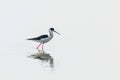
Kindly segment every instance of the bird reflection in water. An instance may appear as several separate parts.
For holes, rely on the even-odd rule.
[[[54,68],[54,61],[53,57],[49,54],[45,52],[43,53],[44,52],[41,52],[28,56],[35,59],[38,59],[44,62],[45,60],[45,62],[49,62],[51,68]]]
[[[34,38],[30,38],[26,40],[32,40],[32,41],[35,41],[41,43],[38,45],[36,49],[39,51],[39,53],[31,55],[30,57],[36,58],[35,59],[40,59],[41,61],[47,61],[48,62],[49,61],[50,64],[50,67],[54,67],[53,57],[50,54],[44,52],[44,50],[43,47],[45,43],[49,42],[53,37],[55,35],[53,34],[54,32],[60,35],[60,33],[57,32],[57,31],[56,32],[54,28],[49,28],[49,35],[46,34],[45,35],[41,35],[42,36],[34,37]],[[42,50],[39,49],[40,46],[42,48]],[[42,45],[42,47],[41,46]],[[42,52],[41,52],[42,51]]]

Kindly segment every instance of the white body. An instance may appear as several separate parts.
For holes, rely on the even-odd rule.
[[[54,36],[49,36],[46,38],[44,38],[39,41],[41,43],[46,43],[52,39],[53,37]]]

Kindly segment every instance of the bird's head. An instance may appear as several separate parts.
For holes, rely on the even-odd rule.
[[[50,28],[49,30],[50,32],[54,32],[60,35],[61,34],[57,32],[57,30],[56,32],[54,28]]]

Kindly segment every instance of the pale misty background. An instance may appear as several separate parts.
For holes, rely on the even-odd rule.
[[[120,80],[120,9],[119,0],[1,0],[0,3],[0,80]],[[38,60],[26,57],[37,52],[35,48],[38,44],[38,43],[31,41],[27,41],[26,38],[36,37],[42,34],[48,33],[48,29],[53,26],[57,32],[58,31],[61,35],[54,34],[54,38],[50,42],[46,44],[44,48],[46,52],[50,53],[54,58],[55,67],[53,68],[48,67],[48,64],[42,63]]]

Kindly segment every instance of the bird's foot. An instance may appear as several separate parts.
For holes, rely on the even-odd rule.
[[[42,54],[46,53],[42,50],[38,50],[39,53],[41,54],[42,52]]]
[[[41,50],[38,50],[38,52],[41,52]]]

